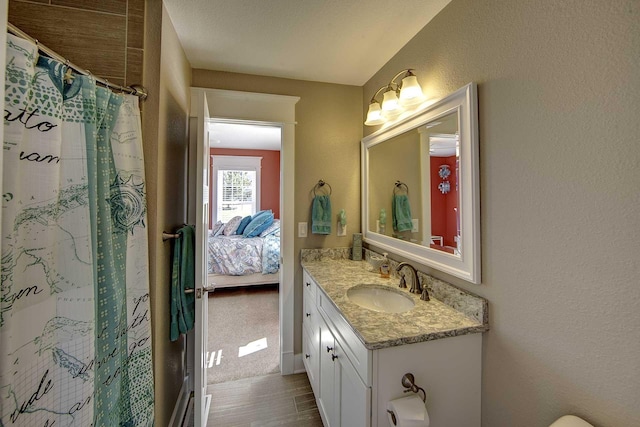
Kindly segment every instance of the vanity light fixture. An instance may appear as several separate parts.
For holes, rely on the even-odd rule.
[[[364,124],[368,126],[380,125],[396,117],[408,108],[421,103],[424,99],[424,95],[415,75],[413,73],[414,69],[405,69],[395,75],[387,85],[383,86],[376,91],[370,102],[366,120]],[[375,99],[384,89],[382,105]],[[399,84],[394,81],[402,75],[404,76]]]

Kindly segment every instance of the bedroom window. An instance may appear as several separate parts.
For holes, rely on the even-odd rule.
[[[235,216],[245,216],[255,214],[259,209],[261,157],[237,156],[212,156],[213,170],[213,186],[215,193],[213,194],[214,210],[215,216],[212,221],[221,221],[225,223]]]

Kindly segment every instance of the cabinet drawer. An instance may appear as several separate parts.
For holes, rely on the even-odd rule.
[[[304,329],[306,329],[307,333],[311,336],[313,335],[315,330],[319,328],[319,315],[314,297],[310,296],[308,292],[305,291],[303,298],[303,316],[302,321]]]
[[[317,286],[313,279],[311,279],[311,278],[307,272],[303,270],[303,288],[307,293],[308,291],[313,298],[314,296],[313,300],[315,301],[316,291]]]
[[[366,349],[351,327],[324,292],[318,290],[318,310],[322,316],[334,333],[335,337],[343,351],[348,357],[351,363],[366,386],[371,386],[372,382],[371,356],[370,351]]]

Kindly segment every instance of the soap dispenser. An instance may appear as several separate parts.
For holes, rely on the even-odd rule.
[[[383,253],[384,258],[380,266],[380,276],[383,278],[389,278],[390,276],[390,265],[389,261],[387,257],[388,253]]]

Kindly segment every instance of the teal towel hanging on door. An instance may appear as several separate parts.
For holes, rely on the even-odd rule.
[[[175,240],[174,244],[171,289],[171,304],[170,311],[171,315],[170,332],[170,337],[171,341],[176,341],[180,334],[188,332],[194,327],[195,311],[195,292],[185,293],[185,289],[195,289],[195,230],[193,226],[187,225],[177,231],[177,233],[180,237]]]

